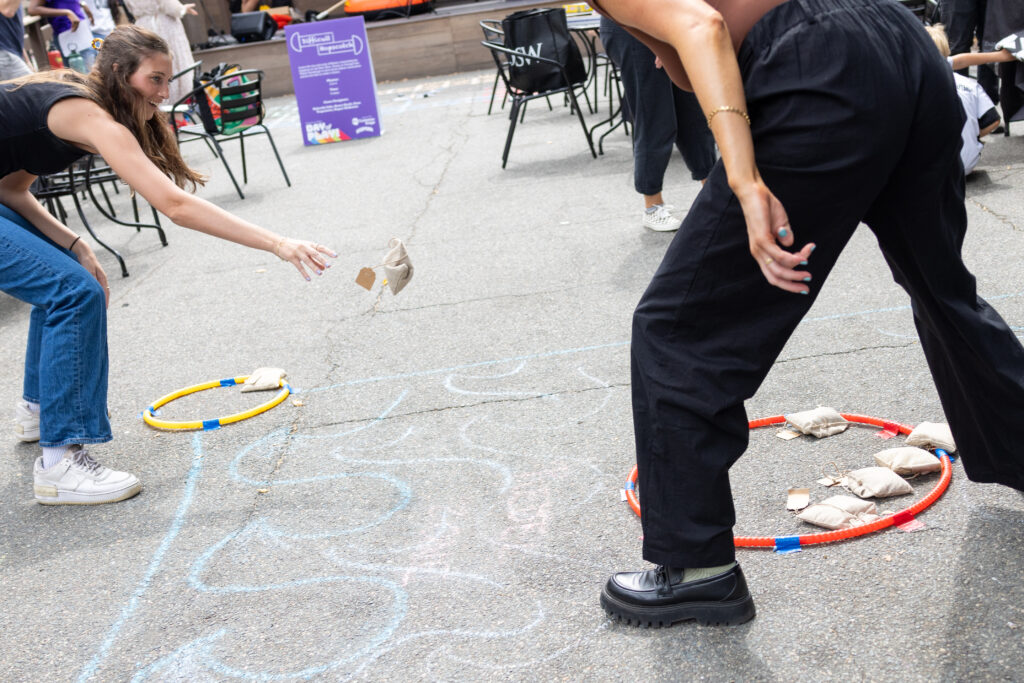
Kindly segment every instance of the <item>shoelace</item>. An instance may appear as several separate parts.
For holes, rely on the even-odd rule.
[[[668,572],[668,568],[663,565],[658,565],[656,569],[656,583],[659,585],[667,585],[669,581]]]
[[[90,473],[99,473],[102,466],[94,459],[90,456],[85,448],[81,448],[74,452],[73,461],[77,466]]]

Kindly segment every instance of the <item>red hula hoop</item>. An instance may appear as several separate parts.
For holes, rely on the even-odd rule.
[[[734,536],[734,546],[739,547],[760,547],[775,548],[780,545],[779,541],[794,541],[797,546],[826,543],[843,540],[879,531],[891,526],[909,521],[937,500],[947,489],[952,477],[952,468],[948,454],[940,449],[939,457],[942,468],[940,478],[935,487],[923,498],[916,503],[890,516],[884,517],[871,523],[846,529],[814,533],[791,537],[745,536]],[[850,422],[894,429],[905,435],[912,431],[912,427],[874,417],[854,414],[841,413],[842,417]],[[628,503],[637,516],[641,516],[641,509],[635,486],[639,474],[635,465],[628,478],[625,492]],[[750,429],[785,423],[785,417],[780,415],[753,420],[748,423]]]

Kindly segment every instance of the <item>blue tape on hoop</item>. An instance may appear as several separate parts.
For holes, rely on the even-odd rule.
[[[775,552],[784,554],[788,553],[799,552],[801,548],[799,536],[792,536],[788,537],[775,537]]]
[[[220,379],[220,386],[224,387],[233,386],[237,384],[234,378],[229,378],[225,379]]]
[[[624,487],[624,490],[631,491],[629,490],[634,490],[634,482],[630,481],[627,481]]]
[[[949,458],[951,463],[955,462],[955,458],[945,450],[940,448],[936,448],[935,455],[940,458],[944,455]]]
[[[202,423],[202,427],[204,431],[209,430],[213,430],[221,428],[220,419],[213,419],[211,420],[204,420]]]

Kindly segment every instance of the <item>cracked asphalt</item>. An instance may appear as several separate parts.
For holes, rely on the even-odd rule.
[[[32,502],[31,471],[37,447],[8,440],[8,466],[2,469],[0,679],[85,681],[372,680],[801,680],[1016,681],[1024,667],[1024,494],[967,481],[958,463],[949,490],[919,517],[926,528],[913,534],[895,530],[791,554],[739,550],[759,615],[743,627],[638,630],[609,622],[598,606],[599,587],[612,571],[641,567],[639,522],[621,497],[633,461],[628,352],[631,312],[672,237],[642,230],[628,138],[617,132],[605,139],[605,155],[594,161],[569,110],[534,101],[515,135],[507,169],[500,168],[507,118],[486,114],[493,72],[381,84],[382,138],[303,148],[294,100],[273,100],[268,119],[294,185],[288,189],[264,140],[250,141],[248,198],[239,201],[218,161],[198,144],[186,149],[189,161],[211,177],[201,196],[284,234],[322,241],[340,253],[329,272],[309,284],[273,257],[169,225],[167,248],[153,235],[105,223],[87,206],[98,232],[125,255],[132,276],[121,279],[110,255],[97,250],[111,277],[109,406],[116,440],[92,450],[104,464],[137,473],[145,489],[130,501],[107,506],[46,508]],[[747,410],[753,419],[824,405],[910,424],[944,419],[913,328],[907,296],[894,285],[870,232],[856,233],[813,307]],[[784,509],[789,486],[808,486],[815,501],[834,493],[814,483],[824,472],[866,466],[887,443],[865,426],[828,439],[781,441],[770,427],[753,431],[749,452],[732,470],[739,534],[781,536],[813,532]],[[1017,331],[1023,329],[1024,127],[1015,123],[1012,137],[993,137],[968,185],[970,227],[963,252],[983,294]],[[160,396],[198,382],[247,374],[261,365],[285,368],[296,394],[262,415],[207,433],[159,432],[144,425],[138,413]],[[28,307],[0,295],[0,406],[19,399]],[[168,419],[208,419],[257,405],[267,396],[217,388],[179,399],[160,411]],[[380,264],[391,236],[404,239],[417,271],[402,294],[354,284],[359,268]],[[666,179],[666,198],[682,213],[699,190],[677,156]],[[935,478],[913,480],[914,496],[878,503],[892,513],[931,491]],[[128,210],[123,187],[114,206]]]

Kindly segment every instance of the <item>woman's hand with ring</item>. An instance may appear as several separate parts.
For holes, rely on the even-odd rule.
[[[782,247],[792,248],[794,241],[794,236],[784,207],[759,178],[745,187],[735,191],[741,205],[747,225],[750,251],[768,282],[786,291],[804,294],[809,294],[810,271],[797,269],[807,265],[815,244],[806,244],[799,251],[791,252]]]
[[[337,254],[326,246],[313,242],[288,238],[282,238],[275,244],[273,251],[278,257],[293,264],[299,272],[309,282],[311,278],[307,269],[318,275],[322,274],[326,268],[332,267],[324,257],[336,258]]]

